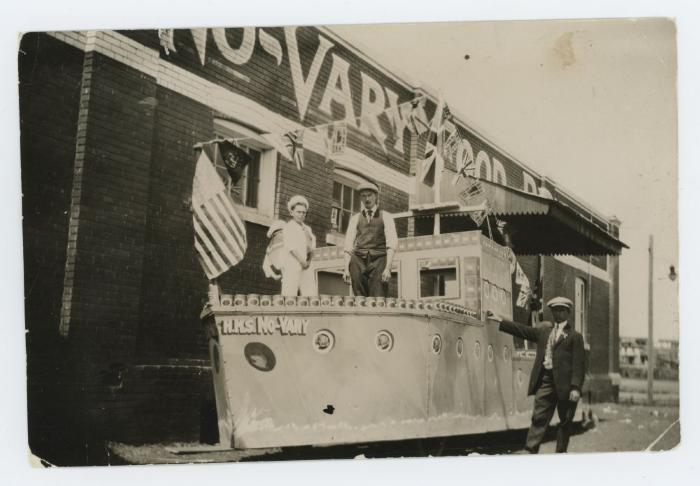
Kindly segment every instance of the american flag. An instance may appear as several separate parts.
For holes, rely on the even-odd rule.
[[[289,131],[283,135],[286,148],[290,158],[296,165],[298,170],[302,170],[304,165],[303,140],[303,130]]]
[[[193,184],[192,200],[194,235],[194,244],[201,264],[207,276],[211,280],[217,277],[240,262],[243,258],[247,248],[247,242],[245,225],[236,212],[234,204],[227,192],[223,183],[204,150],[202,150],[197,162]]]

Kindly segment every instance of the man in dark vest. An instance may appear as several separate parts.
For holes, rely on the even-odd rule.
[[[554,324],[543,322],[541,327],[536,328],[505,320],[490,311],[487,315],[488,319],[499,323],[499,330],[520,338],[537,343],[536,357],[532,369],[527,395],[535,395],[531,426],[528,432],[525,449],[531,453],[537,453],[556,408],[560,421],[557,436],[556,453],[563,453],[567,451],[575,411],[580,397],[585,375],[584,344],[582,335],[573,329],[568,321],[573,303],[565,297],[555,297],[547,303],[553,314]]]
[[[364,182],[358,188],[362,206],[362,210],[351,217],[348,226],[345,242],[345,265],[343,277],[346,283],[351,283],[354,295],[361,296],[386,297],[388,292],[388,284],[391,277],[391,267],[394,255],[398,245],[398,240],[394,220],[391,214],[378,207],[378,188],[374,183]]]

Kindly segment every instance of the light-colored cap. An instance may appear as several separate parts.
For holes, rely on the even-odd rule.
[[[379,192],[378,186],[373,183],[368,181],[359,184],[357,188],[358,192],[367,191],[367,190],[375,192],[377,195]]]
[[[553,298],[547,302],[547,306],[551,308],[556,307],[564,307],[570,310],[573,305],[572,301],[569,299],[565,297],[556,297],[554,298]]]
[[[293,211],[292,210],[295,206],[299,204],[304,205],[307,211],[309,207],[309,203],[307,199],[303,196],[299,195],[296,195],[291,198],[290,199],[287,206],[289,211]]]

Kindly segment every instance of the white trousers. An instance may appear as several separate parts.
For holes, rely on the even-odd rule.
[[[300,292],[302,296],[311,296],[316,294],[315,287],[314,275],[312,271],[308,269],[304,270],[298,260],[290,253],[284,256],[282,264],[282,279],[281,294],[284,296],[297,296]]]

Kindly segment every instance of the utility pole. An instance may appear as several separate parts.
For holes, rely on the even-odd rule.
[[[649,235],[649,267],[648,271],[649,275],[648,304],[648,332],[647,355],[647,401],[649,405],[653,405],[653,391],[654,369],[654,353],[653,330],[653,235]]]

